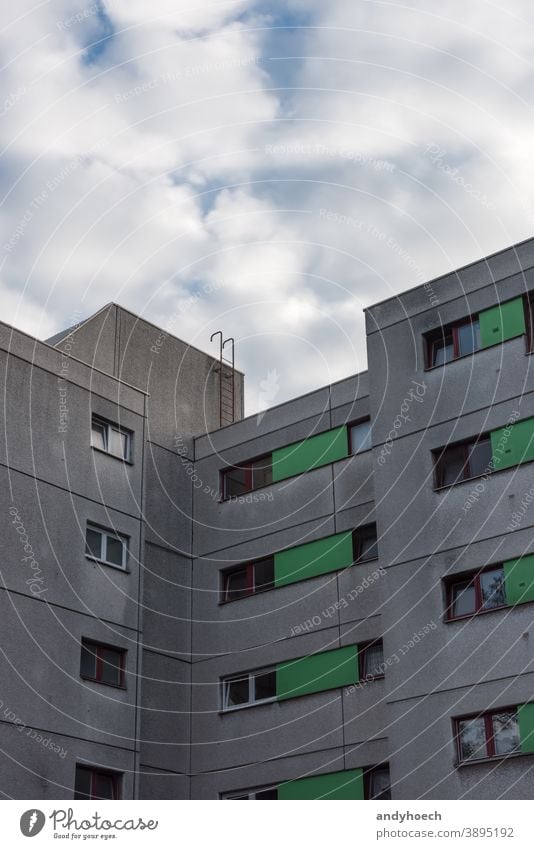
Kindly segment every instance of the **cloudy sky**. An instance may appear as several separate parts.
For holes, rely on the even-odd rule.
[[[534,9],[528,0],[413,2],[370,0],[312,0],[209,2],[202,0],[22,0],[2,4],[0,48],[3,87],[0,102],[0,298],[1,318],[43,339],[113,300],[208,351],[211,332],[220,329],[237,338],[237,364],[248,373],[248,412],[366,368],[363,307],[534,234]]]

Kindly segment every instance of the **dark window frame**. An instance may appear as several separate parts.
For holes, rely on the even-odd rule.
[[[76,775],[78,771],[90,772],[91,790],[90,796],[86,797],[84,794],[76,795],[76,789],[74,789],[74,799],[81,799],[98,800],[102,797],[97,796],[95,790],[97,780],[99,776],[104,776],[112,779],[113,795],[113,801],[122,799],[122,782],[123,774],[116,771],[90,765],[77,763],[75,767],[75,786],[76,784]]]
[[[479,313],[474,313],[462,319],[446,324],[424,334],[425,350],[425,371],[445,366],[454,361],[477,353],[482,348],[475,348],[473,352],[465,354],[460,354],[459,329],[469,324],[473,324],[479,320]],[[434,346],[438,343],[444,341],[447,335],[452,335],[453,353],[452,359],[446,362],[434,364]]]
[[[80,668],[80,677],[84,680],[124,690],[126,689],[126,676],[125,678],[127,649],[104,643],[88,638],[82,638],[81,642],[80,665],[81,667],[81,653],[84,648],[93,648],[95,657],[95,677],[82,673]],[[120,673],[120,682],[118,684],[102,680],[103,662],[101,654],[102,650],[112,651],[116,652],[120,657],[120,664],[117,668]]]
[[[378,536],[376,522],[372,522],[360,526],[352,531],[353,554],[353,563],[357,565],[378,560]],[[370,529],[374,529],[374,537],[376,541],[375,545],[377,551],[376,556],[362,558],[361,548],[362,536],[370,536],[368,532]]]
[[[523,297],[523,301],[525,314],[527,355],[534,353],[534,291],[526,293]]]
[[[220,604],[226,604],[233,602],[269,591],[274,588],[274,555],[267,556],[253,561],[249,561],[221,571]],[[242,571],[246,571],[246,589],[239,595],[233,598],[228,598],[228,578]],[[272,586],[260,585],[256,588],[255,577],[255,571],[257,567],[267,563],[272,563],[273,579]]]
[[[385,668],[383,668],[381,673],[377,675],[368,675],[366,671],[367,657],[366,657],[368,650],[378,645],[381,645],[383,655],[383,641],[381,637],[372,641],[368,641],[358,645],[358,654],[360,670],[360,683],[370,682],[377,680],[381,680],[385,678]],[[382,659],[382,667],[384,667],[384,659]]]
[[[384,763],[366,767],[363,770],[364,796],[364,800],[386,800],[391,799],[391,779],[389,785],[389,795],[379,795],[374,793],[373,788],[373,779],[377,772],[387,770],[390,779],[389,762]]]
[[[457,760],[459,764],[466,764],[470,765],[486,761],[490,759],[502,759],[522,753],[520,752],[497,753],[495,747],[495,738],[492,720],[495,715],[506,713],[511,713],[517,715],[518,709],[518,705],[509,705],[504,707],[459,716],[453,718],[453,726],[455,741]],[[485,741],[487,754],[477,758],[463,758],[462,753],[460,723],[477,719],[484,719]]]
[[[366,452],[372,450],[372,445],[368,448],[366,448],[357,452],[353,451],[352,436],[352,429],[353,427],[367,423],[369,423],[369,425],[372,441],[372,431],[371,420],[370,416],[365,416],[350,422],[347,424],[348,444],[348,448],[349,456],[357,456]]]
[[[444,578],[446,598],[445,621],[452,622],[471,618],[471,617],[507,608],[511,606],[508,602],[488,608],[483,607],[482,591],[481,587],[480,576],[485,573],[498,569],[503,569],[503,562],[498,562],[483,567],[477,570],[458,574]],[[462,614],[455,616],[451,615],[453,604],[453,586],[468,582],[474,583],[475,593],[476,609],[469,613]],[[505,586],[503,591],[507,592]]]
[[[253,466],[260,461],[269,459],[272,471],[272,452],[268,452],[241,463],[236,463],[221,470],[220,475],[220,484],[221,500],[226,501],[240,498],[246,496],[247,494],[272,485],[272,483],[262,484],[258,486],[254,486],[253,471]],[[235,470],[242,470],[246,471],[245,482],[246,490],[238,495],[228,494],[227,482],[229,473]]]
[[[481,474],[473,475],[469,474],[469,459],[472,449],[483,442],[487,442],[491,445],[491,440],[489,431],[467,439],[449,443],[439,448],[432,450],[434,470],[434,490],[444,489],[471,480],[475,480],[487,474],[492,474],[494,470],[491,468]],[[442,483],[444,477],[442,468],[447,452],[458,448],[463,448],[464,454],[464,458],[463,469],[464,473],[462,477],[457,477],[455,481],[451,483]]]

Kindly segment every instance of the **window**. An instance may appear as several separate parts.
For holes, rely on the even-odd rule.
[[[109,685],[124,688],[125,650],[99,644],[86,640],[82,640],[80,670],[81,678]]]
[[[349,425],[349,450],[351,454],[359,454],[372,448],[371,424],[370,419],[367,419],[354,424]]]
[[[129,462],[131,461],[131,454],[132,432],[97,416],[92,415],[91,445],[95,448],[123,459]]]
[[[478,317],[474,316],[466,320],[440,328],[426,335],[427,357],[427,367],[429,368],[445,364],[453,360],[479,350],[481,346],[480,339],[480,327]]]
[[[276,696],[276,672],[274,668],[267,668],[230,676],[221,679],[222,710],[226,710],[246,705],[273,700]]]
[[[382,640],[362,645],[359,649],[360,677],[360,681],[371,680],[384,677],[384,666],[383,645]]]
[[[247,463],[237,465],[227,469],[222,472],[223,498],[227,499],[240,496],[258,488],[272,484],[272,455],[268,454]]]
[[[470,575],[449,581],[447,588],[448,601],[446,618],[450,620],[501,607],[507,605],[503,565],[499,564]]]
[[[473,716],[456,719],[456,732],[459,760],[463,762],[509,754],[520,751],[520,738],[517,712],[516,707]]]
[[[128,546],[128,538],[88,523],[86,531],[86,556],[93,558],[103,563],[125,570],[127,566]]]
[[[387,764],[369,768],[364,771],[364,791],[365,799],[372,800],[390,800],[391,796],[389,766]]]
[[[222,572],[222,601],[227,602],[274,588],[274,557],[269,557],[250,563],[241,565],[230,570]]]
[[[447,446],[434,452],[435,474],[435,483],[437,488],[444,487],[492,472],[492,452],[490,436],[482,435],[466,442]]]
[[[232,800],[274,800],[278,799],[278,791],[277,787],[269,787],[267,788],[261,788],[254,790],[246,791],[242,791],[238,793],[231,792],[231,793],[221,795],[221,799]]]
[[[373,523],[362,527],[355,530],[353,534],[353,548],[354,562],[359,563],[378,558],[377,534],[376,524]]]
[[[75,776],[75,786],[74,799],[88,799],[92,800],[121,799],[120,793],[121,774],[105,770],[99,768],[77,765]]]

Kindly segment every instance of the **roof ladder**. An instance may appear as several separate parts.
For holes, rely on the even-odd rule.
[[[232,336],[224,340],[222,331],[217,331],[211,335],[210,342],[219,335],[219,364],[216,369],[219,373],[219,418],[221,427],[235,422],[235,341]],[[230,352],[230,356],[225,356],[225,347],[229,344]]]

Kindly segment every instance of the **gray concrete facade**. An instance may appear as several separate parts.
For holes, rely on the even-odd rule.
[[[534,292],[534,240],[527,241],[366,310],[368,371],[243,419],[243,374],[236,373],[236,423],[219,428],[218,361],[114,304],[45,343],[0,323],[4,433],[0,446],[4,552],[0,590],[2,637],[0,656],[0,791],[5,798],[72,798],[76,764],[120,773],[122,798],[210,799],[318,774],[389,765],[392,799],[527,799],[534,794],[534,754],[522,753],[459,764],[453,723],[455,718],[534,701],[533,605],[528,603],[447,622],[445,579],[534,552],[534,509],[511,532],[510,521],[533,484],[531,462],[490,474],[468,510],[464,504],[476,481],[435,488],[433,450],[505,426],[515,411],[522,420],[534,416],[532,361],[523,335],[431,369],[426,361],[425,334],[516,297]],[[385,675],[358,687],[345,687],[223,711],[219,679],[333,649],[383,640]],[[221,604],[222,571],[290,548],[377,523],[378,558]],[[221,471],[313,436],[369,417],[372,425],[372,448],[277,482],[236,501],[221,498]],[[80,678],[81,639],[125,649],[124,688],[112,687]],[[128,570],[105,566],[84,555],[87,522],[128,537]],[[91,415],[124,427],[133,434],[131,463],[91,448]]]

